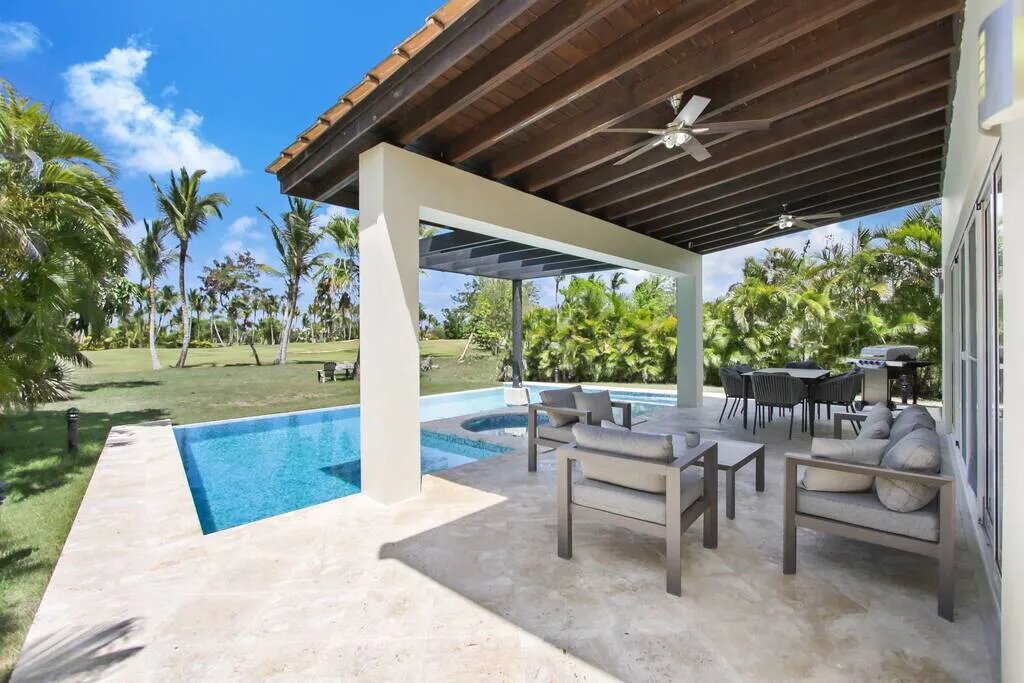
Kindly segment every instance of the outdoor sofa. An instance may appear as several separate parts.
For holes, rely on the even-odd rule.
[[[632,411],[630,402],[612,401],[608,391],[584,392],[580,385],[570,387],[540,391],[541,403],[528,405],[528,471],[536,472],[538,447],[556,448],[574,441],[572,427],[579,422],[589,425],[600,425],[605,421],[628,429],[632,428]],[[620,408],[622,412],[622,422],[614,423],[613,408]],[[548,416],[546,425],[538,419],[541,414]]]
[[[674,445],[671,435],[648,434],[578,423],[571,427],[574,442],[557,449],[557,496],[558,556],[566,560],[573,557],[573,519],[586,519],[625,527],[638,532],[664,537],[666,542],[666,590],[673,595],[681,595],[681,535],[700,517],[703,522],[703,546],[710,549],[717,548],[717,443],[708,440],[693,448]],[[573,463],[579,463],[580,475],[574,475]]]
[[[956,507],[954,482],[947,458],[943,458],[934,420],[923,407],[915,406],[900,411],[895,418],[884,404],[877,404],[867,413],[834,415],[835,439],[814,439],[811,455],[786,454],[785,481],[783,573],[796,573],[797,527],[802,527],[931,557],[939,561],[938,614],[953,622],[954,607]],[[857,439],[841,440],[844,421],[861,424]]]

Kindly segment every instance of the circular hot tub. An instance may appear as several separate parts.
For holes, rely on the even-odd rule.
[[[527,413],[498,413],[470,418],[461,423],[462,428],[472,432],[506,436],[522,437],[526,435],[528,417]],[[547,415],[540,414],[538,418],[538,424],[547,424]]]

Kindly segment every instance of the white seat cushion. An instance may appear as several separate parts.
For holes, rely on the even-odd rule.
[[[583,477],[573,483],[573,502],[579,505],[662,525],[666,524],[666,497],[664,493],[650,493]],[[703,475],[698,471],[690,471],[684,470],[681,474],[681,511],[685,511],[702,497],[703,490]]]
[[[846,493],[811,491],[798,488],[796,509],[800,513],[847,523],[853,525],[933,542],[937,542],[939,538],[939,523],[937,505],[934,501],[923,509],[911,512],[895,512],[883,506],[874,493]]]

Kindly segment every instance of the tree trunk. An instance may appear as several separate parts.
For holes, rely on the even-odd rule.
[[[472,331],[468,338],[465,346],[458,360],[459,363],[462,363],[472,343],[473,337],[473,333]]]
[[[158,370],[162,368],[156,350],[156,304],[155,281],[151,281],[148,289],[149,309],[149,345],[153,370]]]
[[[290,296],[286,309],[284,326],[281,335],[278,352],[274,362],[276,366],[286,362],[291,327],[295,310],[297,306],[297,296]]]
[[[191,333],[191,318],[188,306],[188,299],[185,280],[185,268],[187,257],[187,243],[182,242],[179,251],[179,283],[181,302],[182,330],[183,334],[181,350],[178,360],[175,365],[175,367],[184,369],[188,353]]]

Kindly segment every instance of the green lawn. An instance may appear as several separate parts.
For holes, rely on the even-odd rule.
[[[256,347],[265,365],[257,367],[248,347],[190,350],[188,369],[152,371],[147,349],[96,351],[88,354],[95,366],[75,372],[78,388],[71,402],[42,406],[30,414],[0,416],[0,480],[8,483],[8,500],[0,509],[0,680],[6,680],[64,542],[110,427],[166,417],[178,424],[356,403],[358,399],[358,381],[317,384],[314,371],[326,360],[355,360],[356,342],[291,345],[288,365],[270,366],[276,349],[266,346]],[[496,365],[494,358],[472,350],[465,363],[456,363],[465,342],[445,340],[423,342],[420,353],[432,356],[437,368],[421,378],[421,393],[430,394],[495,385]],[[75,459],[64,456],[66,435],[64,411],[73,405],[81,410],[80,451]],[[175,349],[160,350],[161,361],[168,366],[178,357]]]

